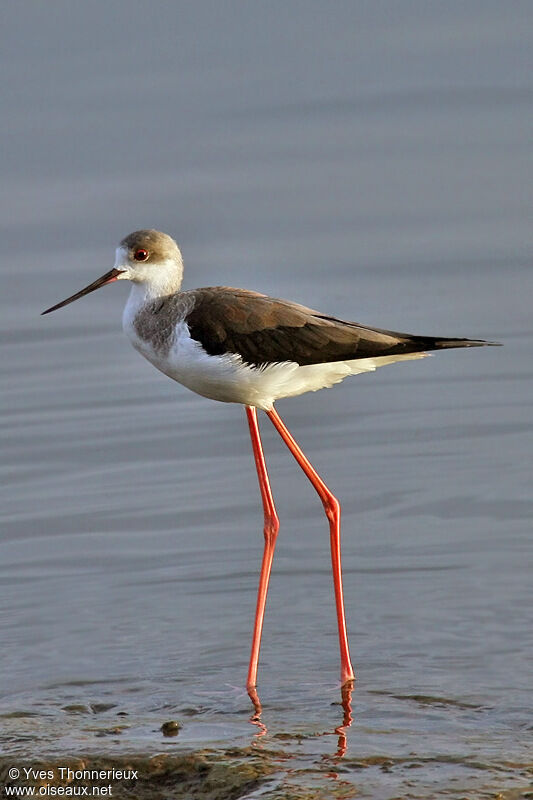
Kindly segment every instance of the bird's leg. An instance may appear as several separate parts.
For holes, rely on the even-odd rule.
[[[258,590],[256,611],[252,644],[247,683],[248,690],[253,690],[256,685],[259,653],[265,608],[272,563],[279,526],[279,522],[272,495],[257,420],[257,413],[255,407],[246,406],[246,411],[263,505],[264,515],[264,536],[265,542]]]
[[[342,686],[355,678],[350,658],[345,617],[342,581],[340,539],[340,503],[324,483],[292,436],[275,409],[273,407],[267,414],[285,443],[317,492],[323,504],[330,527],[330,539],[334,587],[339,636],[341,665],[341,680]]]

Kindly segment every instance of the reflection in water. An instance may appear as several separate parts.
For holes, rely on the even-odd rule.
[[[325,759],[337,760],[341,758],[345,755],[347,748],[347,728],[351,727],[353,719],[352,712],[352,697],[354,685],[354,680],[345,683],[341,688],[341,706],[343,710],[343,716],[341,724],[334,729],[333,733],[338,736],[337,749],[335,753],[331,756],[326,756]],[[254,710],[249,720],[251,724],[257,726],[257,730],[254,736],[255,740],[262,738],[268,733],[268,729],[262,718],[262,705],[259,696],[255,687],[247,688],[248,695],[252,703]],[[319,735],[327,736],[331,735],[331,731],[326,731]],[[257,744],[257,740],[253,743]]]
[[[347,747],[347,740],[346,729],[350,727],[352,723],[352,708],[351,704],[354,681],[349,681],[341,687],[341,703],[343,710],[343,720],[341,725],[334,729],[338,736],[337,752],[335,754],[335,758],[342,758],[345,754]]]
[[[257,691],[255,687],[250,687],[246,690],[254,707],[254,711],[250,719],[250,723],[257,726],[258,729],[254,737],[256,739],[263,737],[267,734],[268,730],[265,724],[261,719],[262,707]]]

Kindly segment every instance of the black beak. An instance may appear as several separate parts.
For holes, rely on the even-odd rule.
[[[83,296],[88,294],[109,283],[116,281],[118,276],[124,271],[114,268],[86,287],[75,294],[42,312],[41,316],[47,314],[69,304]]]

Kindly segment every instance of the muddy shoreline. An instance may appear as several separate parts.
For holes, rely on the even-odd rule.
[[[4,756],[0,758],[0,778],[3,796],[21,796],[25,786],[24,796],[53,797],[95,797],[138,798],[142,800],[234,800],[257,797],[267,800],[346,800],[357,797],[386,798],[444,797],[451,798],[485,798],[508,800],[533,797],[532,766],[527,764],[505,764],[493,769],[482,763],[449,763],[452,773],[447,786],[435,786],[431,792],[425,780],[417,782],[416,771],[435,759],[374,756],[331,763],[326,761],[311,768],[290,768],[291,753],[281,750],[250,748],[209,749],[180,753],[163,753],[152,755],[91,755],[75,757],[43,757],[36,759]],[[376,772],[389,779],[390,791],[375,784]],[[459,785],[457,776],[462,770],[465,774]],[[445,766],[444,761],[436,765],[441,771]],[[476,772],[480,779],[472,778]]]

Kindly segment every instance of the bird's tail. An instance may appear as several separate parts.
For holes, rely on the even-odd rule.
[[[453,338],[414,337],[420,341],[420,344],[424,344],[424,349],[433,350],[456,348],[487,346],[501,346],[501,343],[482,340],[474,340],[463,338],[458,339]]]

